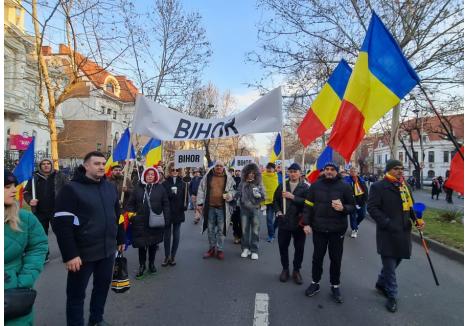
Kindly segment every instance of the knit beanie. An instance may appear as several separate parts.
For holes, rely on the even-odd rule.
[[[401,161],[393,159],[391,159],[387,161],[385,169],[385,172],[387,172],[394,168],[398,166],[403,166],[403,163]]]
[[[15,184],[16,187],[17,183],[18,185],[17,178],[13,175],[14,174],[6,169],[4,169],[4,186],[7,186],[11,184]]]
[[[331,161],[330,161],[326,163],[323,168],[325,169],[326,167],[330,166],[334,168],[337,172],[339,172],[339,168],[337,164],[335,162]]]

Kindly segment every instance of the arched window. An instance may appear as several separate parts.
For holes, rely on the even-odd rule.
[[[433,170],[429,170],[428,173],[428,177],[432,178],[435,177],[435,171]]]
[[[112,82],[108,82],[106,85],[106,91],[110,92],[110,93],[114,94],[114,84]]]

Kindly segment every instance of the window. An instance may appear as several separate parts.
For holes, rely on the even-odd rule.
[[[429,170],[428,173],[428,177],[430,178],[434,178],[435,176],[435,171],[433,170]]]
[[[110,93],[114,94],[114,87],[113,83],[110,82],[106,84],[106,91],[110,92]]]
[[[405,152],[405,163],[409,162],[408,161],[408,153]]]
[[[402,162],[403,162],[403,152],[400,152],[398,153],[399,157],[399,161]]]
[[[107,110],[107,114],[110,115],[112,112],[112,110],[108,108]]]
[[[449,161],[449,151],[444,151],[443,154],[443,161],[444,163],[448,163]]]
[[[414,159],[417,161],[419,161],[419,152],[414,152]]]
[[[377,155],[377,163],[380,164],[382,163],[382,159],[381,155]]]
[[[117,112],[115,111],[113,111],[113,119],[115,120],[117,117]]]
[[[428,162],[430,163],[434,163],[435,159],[435,155],[434,151],[429,151],[428,154]]]
[[[385,164],[388,160],[388,156],[389,155],[385,154]]]
[[[105,114],[105,107],[103,106],[101,106],[101,114]]]

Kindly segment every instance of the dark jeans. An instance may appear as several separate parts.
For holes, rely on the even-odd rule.
[[[362,205],[364,206],[360,206],[360,208],[355,210],[352,214],[351,212],[349,216],[350,218],[350,225],[352,230],[358,230],[359,226],[359,225],[365,217],[366,211],[366,204]]]
[[[266,205],[266,214],[267,224],[268,234],[269,238],[273,238],[275,237],[275,233],[277,226],[277,225],[274,214],[274,208],[273,204],[270,204]]]
[[[231,220],[233,225],[233,233],[234,237],[241,239],[242,237],[242,230],[240,212],[240,207],[236,206],[231,216]]]
[[[293,240],[294,248],[295,249],[294,254],[293,267],[295,271],[300,271],[303,259],[304,249],[306,236],[303,230],[299,228],[294,231],[285,230],[280,228],[278,230],[278,242],[281,260],[282,268],[288,270],[289,268],[289,256],[288,251],[291,239],[292,236]]]
[[[54,214],[54,213],[52,213],[36,212],[34,213],[39,221],[43,227],[43,228],[45,232],[47,236],[48,234],[48,233],[50,222]]]
[[[66,293],[67,297],[66,307],[67,323],[68,326],[84,326],[84,303],[86,291],[90,276],[93,275],[93,288],[90,303],[90,315],[89,319],[90,323],[97,323],[103,320],[104,307],[106,302],[108,292],[112,279],[114,260],[114,255],[97,261],[89,262],[84,262],[78,272],[68,272],[67,285]]]
[[[165,257],[170,257],[174,258],[177,252],[178,247],[180,238],[180,230],[181,224],[180,222],[178,223],[171,223],[167,226],[166,227],[164,231],[164,241]],[[171,236],[172,238],[172,247],[171,244]]]
[[[453,203],[452,197],[453,193],[453,190],[451,189],[447,189],[446,192],[446,201],[449,203]]]
[[[343,251],[344,234],[340,232],[337,233],[333,232],[321,232],[313,231],[313,240],[314,248],[312,264],[312,278],[313,282],[318,283],[321,279],[323,268],[323,260],[328,248],[328,250],[330,261],[330,281],[331,285],[340,285],[340,277],[341,263]]]
[[[148,247],[138,248],[139,256],[139,264],[141,265],[145,265],[146,263],[146,255],[148,251],[148,261],[150,265],[154,265],[156,253],[158,246],[157,244],[154,244]]]
[[[396,275],[395,271],[401,262],[402,258],[398,258],[381,256],[382,264],[382,268],[380,274],[379,274],[377,283],[384,287],[389,297],[396,298],[398,286],[397,287]]]

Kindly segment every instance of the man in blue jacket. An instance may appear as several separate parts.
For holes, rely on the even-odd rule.
[[[90,152],[84,158],[83,165],[78,168],[72,181],[65,185],[58,194],[56,202],[55,212],[52,224],[65,265],[68,271],[66,313],[68,326],[80,326],[84,325],[83,307],[87,285],[91,275],[93,275],[93,288],[90,307],[89,325],[108,325],[103,320],[104,307],[112,278],[115,252],[123,250],[124,236],[122,225],[117,224],[120,214],[119,198],[115,186],[105,179],[105,167],[106,160],[103,154],[99,152]]]
[[[368,190],[365,181],[358,175],[355,167],[351,167],[349,171],[349,176],[344,177],[344,181],[351,185],[356,204],[356,210],[350,213],[350,223],[351,231],[350,238],[357,238],[359,225],[365,217],[366,213],[366,207],[368,195]]]

